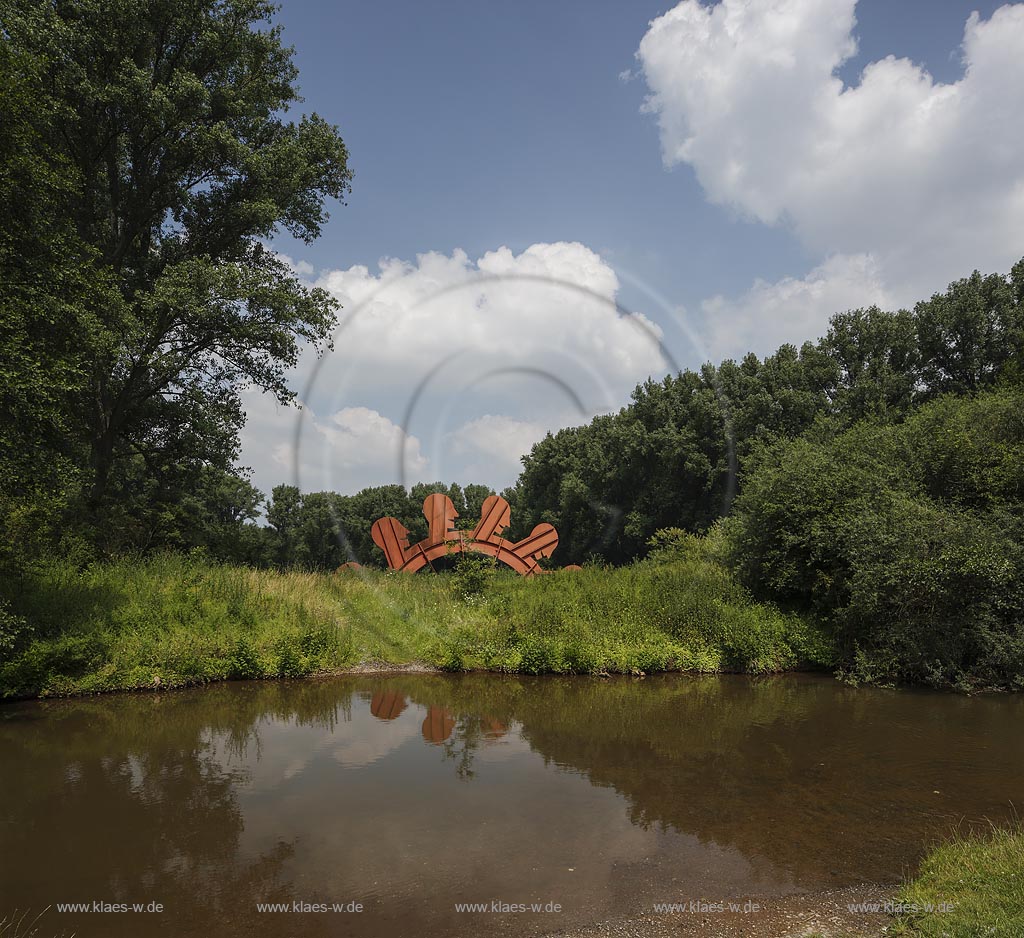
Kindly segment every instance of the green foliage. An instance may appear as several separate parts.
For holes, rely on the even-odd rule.
[[[834,412],[848,423],[867,417],[898,419],[906,415],[912,408],[920,380],[920,352],[917,325],[913,316],[904,310],[893,314],[872,307],[837,314],[831,318],[829,329],[819,346],[838,367],[834,395]]]
[[[265,674],[267,670],[257,651],[247,638],[242,637],[237,640],[228,658],[226,676],[232,679],[246,680],[259,678]]]
[[[517,537],[542,520],[553,523],[560,532],[559,561],[580,563],[592,556],[620,563],[645,554],[650,536],[660,528],[677,527],[697,534],[728,513],[733,498],[745,485],[748,455],[757,447],[774,439],[795,439],[825,418],[837,427],[847,427],[866,417],[885,422],[900,422],[923,403],[947,393],[972,393],[1024,375],[1024,264],[1021,260],[1008,276],[972,274],[909,311],[886,312],[874,307],[835,314],[825,337],[798,349],[788,344],[763,360],[752,355],[645,383],[635,389],[631,403],[617,414],[597,417],[587,426],[567,429],[546,437],[524,459],[524,471],[509,495]]]
[[[4,695],[51,694],[153,686],[172,686],[216,680],[300,675],[353,663],[354,652],[348,632],[338,623],[342,612],[326,587],[305,574],[278,574],[210,564],[201,557],[161,554],[143,560],[126,558],[81,569],[63,561],[44,564],[27,576],[18,589],[6,584],[11,611],[34,625],[34,630],[15,652],[0,659],[0,683]]]
[[[447,669],[486,668],[505,671],[579,673],[667,670],[770,672],[801,666],[831,666],[829,641],[813,623],[753,601],[721,564],[704,558],[702,550],[685,561],[643,562],[623,568],[565,571],[528,580],[488,570],[478,582],[480,567],[439,575],[363,571],[347,575],[257,570],[211,564],[198,556],[164,555],[94,564],[84,569],[57,560],[39,567],[8,597],[12,615],[34,624],[34,631],[0,661],[0,695],[60,694],[153,686],[169,687],[225,679],[296,677],[368,661],[400,663],[419,660]],[[482,588],[466,602],[466,581]]]
[[[898,426],[867,420],[839,433],[827,427],[793,441],[778,441],[760,448],[748,462],[746,487],[725,527],[741,579],[758,593],[813,612],[835,629],[844,669],[851,678],[874,681],[920,681],[938,686],[1024,686],[1024,392],[1005,388],[969,398],[945,397],[923,407]]]
[[[688,560],[697,560],[721,564],[725,558],[727,549],[722,523],[716,523],[704,535],[696,535],[679,528],[672,527],[656,530],[647,543],[649,560],[659,563]]]
[[[22,649],[31,637],[33,630],[30,624],[24,618],[11,613],[6,603],[0,602],[0,655],[8,657]]]
[[[76,448],[70,412],[86,384],[89,341],[94,319],[89,309],[103,298],[105,286],[91,262],[92,256],[63,207],[76,188],[72,162],[52,155],[46,138],[48,125],[62,113],[62,106],[40,90],[48,63],[4,37],[11,12],[7,3],[0,3],[0,202],[5,207],[0,223],[0,576],[16,574],[26,559],[52,544],[62,516],[78,487],[82,452]]]
[[[132,548],[176,547],[187,522],[176,508],[178,497],[201,489],[204,475],[231,473],[242,419],[239,391],[248,384],[289,401],[285,373],[295,362],[301,342],[323,348],[334,324],[336,302],[323,290],[307,288],[264,242],[280,230],[308,242],[318,236],[325,218],[324,202],[349,190],[348,154],[335,129],[313,114],[291,121],[285,113],[297,100],[295,67],[265,0],[132,0],[45,4],[24,0],[1,0],[3,86],[16,77],[2,101],[0,156],[17,167],[4,203],[25,204],[25,213],[5,213],[0,240],[0,308],[4,316],[0,339],[15,365],[9,387],[19,426],[31,420],[42,429],[32,439],[41,461],[78,475],[46,486],[50,492],[68,492],[68,514],[109,554]],[[13,493],[24,500],[29,467],[21,467]],[[28,256],[30,270],[7,277]]]
[[[560,431],[538,443],[524,460],[524,471],[516,485],[517,533],[527,531],[538,521],[553,522],[560,532],[559,558],[563,563],[580,562],[593,555],[618,563],[644,553],[649,539],[658,528],[680,527],[693,532],[703,531],[726,512],[736,489],[738,462],[756,439],[777,433],[798,434],[829,407],[828,388],[834,384],[835,364],[818,349],[808,343],[800,351],[789,345],[763,361],[750,354],[740,363],[730,361],[646,383],[635,390],[632,404],[615,415],[597,417],[589,426]]]
[[[963,394],[972,393],[993,385],[1002,373],[1015,372],[1019,377],[1024,350],[1024,259],[1013,267],[1009,278],[998,275],[982,276],[977,270],[969,277],[952,283],[945,293],[935,295],[928,301],[917,304],[914,312],[917,328],[921,367],[920,377],[927,396],[932,397],[947,393]]]
[[[409,531],[410,544],[427,536],[427,523],[422,512],[423,499],[436,491],[450,496],[458,513],[457,526],[464,529],[473,528],[478,523],[483,500],[494,492],[484,485],[468,485],[465,494],[458,484],[419,483],[407,491],[401,484],[366,488],[351,496],[330,492],[302,494],[295,486],[282,485],[274,488],[267,510],[267,519],[271,527],[265,547],[265,561],[284,567],[323,570],[332,570],[349,561],[380,567],[384,565],[383,554],[372,541],[371,528],[374,521],[386,516],[396,517]],[[467,503],[466,492],[472,496],[471,503]]]
[[[649,557],[652,561],[683,560],[693,555],[703,539],[698,536],[690,533],[680,528],[674,527],[659,529],[648,539]]]
[[[484,554],[463,552],[456,555],[450,578],[456,594],[466,599],[473,599],[482,595],[497,572],[497,564],[494,558]]]
[[[446,660],[462,666],[526,672],[587,673],[598,671],[700,670],[777,671],[800,666],[829,666],[833,660],[828,640],[822,635],[816,645],[808,633],[821,634],[813,625],[765,604],[755,604],[722,565],[703,559],[648,561],[617,569],[590,568],[561,572],[526,582],[514,577],[496,577],[486,590],[482,608],[494,625],[464,625],[455,636],[445,635]]]
[[[549,521],[560,531],[557,563],[652,561],[610,572],[592,568],[527,585],[502,579],[474,557],[460,560],[449,583],[368,589],[365,582],[268,580],[253,593],[244,572],[203,565],[202,557],[255,566],[329,571],[348,561],[381,565],[369,528],[380,516],[394,515],[417,541],[428,533],[420,508],[424,495],[439,490],[453,499],[459,529],[473,528],[489,489],[480,485],[379,486],[348,495],[277,486],[267,506],[267,528],[255,524],[263,499],[236,465],[242,387],[257,387],[286,403],[294,396],[285,379],[303,346],[327,348],[338,305],[324,290],[307,288],[265,242],[282,231],[309,243],[321,233],[327,202],[349,191],[348,152],[336,129],[314,114],[292,119],[298,74],[267,0],[81,0],[75,3],[0,0],[0,312],[0,573],[10,604],[0,609],[4,688],[54,692],[223,677],[307,673],[372,648],[384,656],[436,653],[445,666],[565,671],[671,668],[773,670],[804,662],[836,662],[854,680],[912,680],[957,687],[1024,685],[1024,408],[1018,391],[1024,370],[1024,259],[1006,276],[973,274],[907,311],[855,310],[835,315],[823,339],[644,382],[621,411],[545,437],[525,458],[522,476],[505,494],[512,507],[512,540]],[[189,560],[93,560],[165,551],[194,552]],[[728,553],[760,604],[737,584],[722,564]],[[291,599],[274,608],[258,590],[271,583]],[[336,614],[361,629],[364,641],[339,636]],[[137,596],[109,577],[113,569],[138,588]],[[434,615],[436,630],[409,626]],[[739,493],[738,513],[719,524]],[[57,553],[63,564],[32,562]]]
[[[292,678],[303,677],[313,670],[311,661],[305,656],[301,652],[288,637],[282,636],[275,645],[276,661],[276,675],[285,678]]]

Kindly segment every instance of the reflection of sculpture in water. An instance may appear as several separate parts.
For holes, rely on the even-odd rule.
[[[507,726],[499,720],[488,717],[461,717],[457,719],[446,708],[431,705],[422,724],[422,736],[429,742],[443,747],[445,759],[455,761],[457,775],[464,780],[474,778],[473,761],[481,740],[493,742],[507,733]]]
[[[427,741],[437,744],[447,742],[455,727],[459,727],[461,735],[474,738],[497,739],[503,737],[508,731],[507,725],[499,720],[489,717],[465,717],[455,718],[447,708],[431,705],[421,727],[423,736]]]
[[[421,729],[424,739],[433,744],[441,744],[447,740],[456,724],[456,720],[447,709],[435,706],[429,706],[427,714],[422,723]]]
[[[397,718],[407,707],[407,702],[404,695],[392,690],[386,691],[381,690],[374,693],[371,702],[371,714],[379,719],[387,721]]]
[[[459,778],[469,779],[474,777],[473,762],[475,754],[481,743],[491,744],[508,734],[508,725],[495,717],[479,716],[457,716],[446,707],[434,704],[427,704],[426,713],[421,725],[421,737],[428,743],[442,748],[445,760],[454,760]],[[371,715],[383,721],[395,720],[407,709],[408,699],[405,694],[393,689],[379,688],[373,692],[370,705]]]
[[[486,718],[481,721],[484,738],[496,739],[503,737],[508,732],[508,728],[506,724],[496,719],[490,718]]]
[[[434,744],[441,744],[448,740],[458,722],[457,718],[446,708],[430,704],[421,726],[422,737],[427,741]],[[370,709],[373,716],[383,721],[394,720],[404,712],[408,705],[407,697],[397,690],[379,689],[372,694]],[[472,723],[478,728],[479,734],[486,738],[499,738],[507,732],[507,726],[497,719],[484,717],[477,718],[463,718],[463,722]]]
[[[409,531],[394,517],[384,517],[375,522],[371,529],[372,540],[384,553],[389,569],[416,572],[434,561],[455,553],[476,552],[488,555],[526,577],[546,572],[540,567],[540,561],[551,556],[558,545],[558,533],[549,523],[538,524],[526,538],[513,543],[500,536],[510,522],[510,506],[506,500],[496,495],[489,496],[483,501],[480,520],[471,532],[454,529],[454,521],[458,514],[450,498],[442,493],[433,493],[424,500],[423,512],[428,522],[429,532],[426,538],[413,545],[409,544]],[[575,565],[565,569],[579,569]]]

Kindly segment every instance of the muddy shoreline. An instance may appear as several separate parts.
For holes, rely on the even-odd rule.
[[[880,902],[893,897],[900,888],[898,884],[883,885],[866,883],[839,889],[781,896],[745,897],[732,900],[741,906],[749,900],[756,904],[758,910],[745,912],[687,910],[669,913],[654,913],[601,921],[571,930],[554,929],[537,932],[547,938],[688,938],[695,935],[704,938],[810,938],[876,938],[886,934],[895,919],[885,912],[868,913],[850,910],[850,905],[865,902]]]

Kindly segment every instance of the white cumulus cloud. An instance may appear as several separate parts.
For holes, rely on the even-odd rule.
[[[306,407],[299,443],[299,484],[303,489],[326,488],[348,493],[365,485],[436,480],[479,481],[500,488],[516,480],[520,457],[549,429],[588,422],[593,415],[621,406],[637,383],[667,370],[659,328],[642,314],[622,312],[615,303],[620,284],[613,270],[598,254],[578,242],[536,243],[517,254],[505,246],[472,259],[463,251],[421,254],[413,261],[383,259],[375,272],[365,266],[323,271],[311,280],[337,297],[344,306],[333,350],[319,360],[308,350],[291,379]],[[253,466],[259,487],[286,469],[294,477],[295,413],[253,393],[246,400],[249,423],[243,435],[242,464]]]
[[[1024,253],[1024,4],[1002,6],[987,20],[974,13],[966,20],[962,45],[963,76],[951,83],[937,82],[921,65],[893,56],[866,65],[855,84],[846,87],[835,71],[856,53],[855,0],[725,0],[713,6],[685,0],[652,22],[636,53],[650,92],[645,108],[658,118],[664,163],[691,165],[709,199],[760,223],[785,225],[823,262],[802,287],[788,279],[771,291],[760,285],[735,302],[749,314],[757,295],[814,292],[845,299],[837,308],[867,304],[880,284],[893,302],[909,303],[974,270],[1005,271]],[[849,281],[850,271],[863,263],[871,269],[862,291]],[[839,277],[830,287],[822,283],[831,270]],[[818,334],[831,309],[819,318]],[[766,307],[765,336],[771,331]]]
[[[705,337],[710,360],[715,361],[752,351],[762,357],[774,351],[780,344],[788,342],[799,347],[806,340],[813,340],[825,332],[827,318],[832,313],[862,306],[877,305],[882,308],[892,308],[892,298],[881,281],[872,258],[867,255],[837,255],[828,259],[803,278],[787,277],[773,283],[758,279],[744,294],[737,297],[715,296],[703,302],[702,309]]]
[[[482,362],[485,368],[528,364],[555,351],[592,367],[605,383],[618,386],[660,365],[659,328],[640,314],[620,315],[614,303],[620,285],[614,272],[599,255],[580,243],[533,244],[518,255],[503,246],[472,261],[462,249],[446,255],[435,252],[418,255],[416,262],[382,259],[376,273],[361,265],[323,273],[316,281],[339,299],[345,308],[336,350],[325,365],[335,375],[343,369],[358,369],[362,381],[391,385],[411,375],[421,378],[456,354],[463,358],[458,366],[439,372],[437,382],[448,386],[461,384],[469,360]]]
[[[267,495],[276,484],[296,484],[305,492],[329,490],[351,493],[365,487],[394,481],[399,464],[415,476],[427,470],[428,462],[422,453],[420,441],[374,410],[363,407],[343,408],[325,418],[319,417],[308,405],[282,406],[270,395],[251,389],[242,394],[247,418],[241,434],[241,463],[253,469],[253,483]]]
[[[449,435],[454,455],[462,461],[464,476],[469,479],[482,478],[498,469],[505,478],[515,479],[522,467],[520,458],[525,454],[551,430],[558,429],[557,425],[553,426],[534,421],[519,420],[503,415],[487,414],[467,422]]]

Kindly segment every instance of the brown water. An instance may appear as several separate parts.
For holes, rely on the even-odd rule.
[[[652,911],[652,903],[777,895],[866,882],[894,882],[913,869],[925,846],[960,821],[1005,820],[1024,800],[1024,697],[967,697],[848,687],[812,676],[613,679],[412,675],[223,685],[182,692],[0,706],[0,919],[14,910],[46,911],[38,934],[204,936],[537,934]],[[161,903],[162,912],[57,912],[64,902]],[[458,913],[457,902],[559,904],[561,911]],[[362,911],[260,912],[257,903],[362,903]]]

